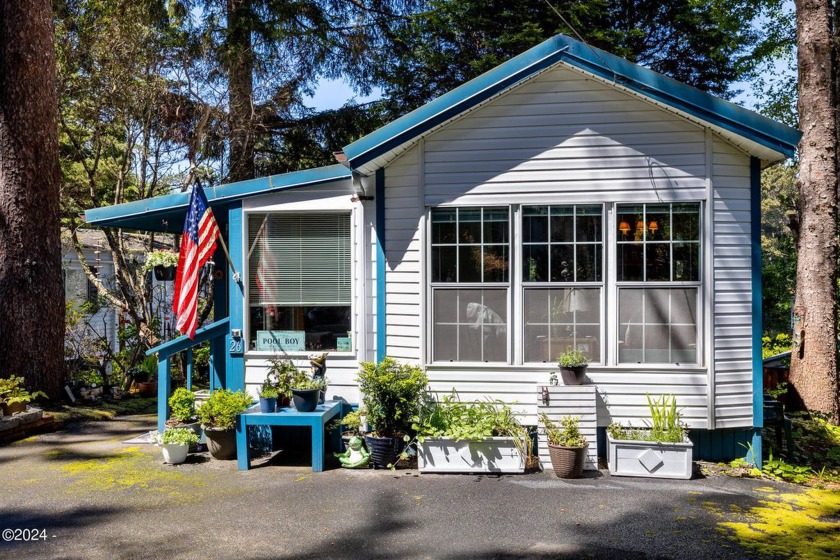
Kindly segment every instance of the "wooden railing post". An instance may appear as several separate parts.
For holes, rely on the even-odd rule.
[[[170,394],[170,358],[168,357],[158,362],[158,431],[162,433],[165,428],[165,422],[169,414],[168,401]]]

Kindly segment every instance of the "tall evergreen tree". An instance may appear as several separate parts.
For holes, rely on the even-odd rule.
[[[59,396],[64,373],[63,355],[64,293],[62,284],[59,217],[59,176],[54,38],[49,0],[33,0],[28,2],[0,1],[0,147],[0,303],[0,374],[24,376],[29,384],[38,386],[54,399]]]
[[[798,214],[796,297],[794,309],[793,347],[790,382],[798,397],[807,408],[825,413],[836,423],[840,420],[837,359],[837,223],[838,181],[837,68],[836,31],[833,24],[833,3],[829,0],[796,0],[798,62],[798,104],[799,122],[803,135],[799,145]]]

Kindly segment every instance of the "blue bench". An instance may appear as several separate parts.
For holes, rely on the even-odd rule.
[[[282,408],[273,413],[260,413],[258,404],[237,416],[236,427],[237,460],[239,470],[248,470],[250,466],[250,451],[248,443],[248,426],[307,426],[311,428],[312,448],[312,472],[320,472],[324,470],[325,441],[324,433],[326,424],[337,416],[343,416],[342,412],[345,405],[344,401],[329,401],[319,405],[314,412],[300,412],[293,408]]]

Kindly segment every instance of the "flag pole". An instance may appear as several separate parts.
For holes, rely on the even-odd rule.
[[[233,272],[233,277],[234,281],[238,283],[240,280],[240,276],[235,267],[230,256],[228,249],[224,240],[223,236],[220,231],[220,235],[218,236],[218,240],[221,244],[224,253],[227,259],[228,264]]]

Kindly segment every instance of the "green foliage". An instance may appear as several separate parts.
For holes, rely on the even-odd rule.
[[[565,368],[575,368],[585,366],[589,364],[589,359],[585,354],[575,349],[569,349],[562,353],[558,358],[558,366]]]
[[[325,390],[327,385],[327,379],[322,377],[313,378],[302,372],[296,377],[293,383],[292,389],[303,390],[309,390],[318,389]]]
[[[191,428],[174,428],[164,431],[162,434],[158,432],[153,435],[153,441],[159,445],[164,444],[193,445],[197,444],[199,440],[198,436]]]
[[[453,390],[452,394],[448,395],[438,402],[430,395],[426,395],[419,413],[413,417],[412,429],[416,431],[420,440],[424,437],[445,437],[457,440],[468,439],[481,439],[491,437],[515,437],[527,440],[527,433],[513,413],[510,407],[497,400],[476,401],[465,403],[460,401],[457,393]]]
[[[762,358],[765,359],[791,350],[792,344],[792,339],[790,335],[786,333],[780,333],[773,337],[766,335],[762,337]]]
[[[611,423],[607,429],[609,436],[616,440],[646,441],[668,443],[680,443],[685,441],[687,437],[687,430],[681,419],[677,406],[676,398],[672,395],[662,395],[655,400],[646,394],[651,418],[650,429],[640,429],[629,426],[625,428],[618,423]]]
[[[357,432],[360,430],[362,423],[362,411],[357,410],[346,413],[339,423],[346,428],[351,431]]]
[[[798,198],[796,178],[799,168],[795,165],[777,165],[762,171],[761,184],[762,191],[761,202],[762,296],[763,328],[768,338],[775,339],[774,333],[790,333],[791,308],[795,286],[797,253],[795,236],[789,224],[796,221],[796,209]],[[789,341],[787,347],[778,349],[782,351],[790,349]],[[780,342],[776,346],[784,346]]]
[[[154,250],[146,253],[143,265],[143,271],[148,272],[158,266],[167,267],[176,267],[178,263],[179,255],[173,251],[163,250]]]
[[[171,418],[176,420],[182,423],[186,423],[192,420],[196,417],[195,400],[195,396],[193,392],[182,387],[178,387],[171,395],[168,402],[171,409]]]
[[[265,399],[274,399],[278,398],[279,394],[278,390],[273,386],[269,384],[264,383],[261,388],[259,392],[259,397]]]
[[[562,428],[556,424],[544,413],[540,413],[539,418],[544,427],[544,431],[550,444],[566,447],[584,447],[588,444],[585,438],[579,431],[579,420],[577,417],[567,416],[561,419],[561,424]]]
[[[401,364],[392,358],[386,357],[380,363],[363,362],[357,376],[359,387],[363,395],[363,402],[368,421],[374,426],[377,435],[381,437],[390,437],[409,428],[412,417],[416,411],[420,397],[428,382],[424,370],[418,366],[407,364]]]
[[[198,408],[199,419],[204,427],[218,429],[232,429],[235,424],[236,416],[249,408],[252,404],[252,399],[245,391],[238,391],[234,392],[227,389],[218,389],[209,396],[211,397]]]
[[[30,393],[25,387],[25,378],[13,375],[6,379],[0,378],[0,401],[9,404],[27,404],[37,398],[47,398],[47,395],[41,391],[34,391]]]
[[[778,400],[778,398],[788,393],[788,382],[780,382],[776,388],[770,389],[765,390],[765,393],[774,399]]]
[[[295,382],[303,375],[291,361],[278,355],[274,355],[269,361],[271,365],[267,374],[265,383],[272,385],[278,391],[278,395],[291,398],[292,394],[291,389],[295,386]]]
[[[774,459],[771,452],[768,460],[763,462],[762,469],[763,473],[772,477],[799,484],[807,482],[813,478],[816,474],[810,467],[802,465],[800,466],[791,465],[780,459]]]
[[[210,356],[210,351],[209,342],[205,342],[200,345],[193,348],[193,359],[195,367],[202,366],[209,366]]]

